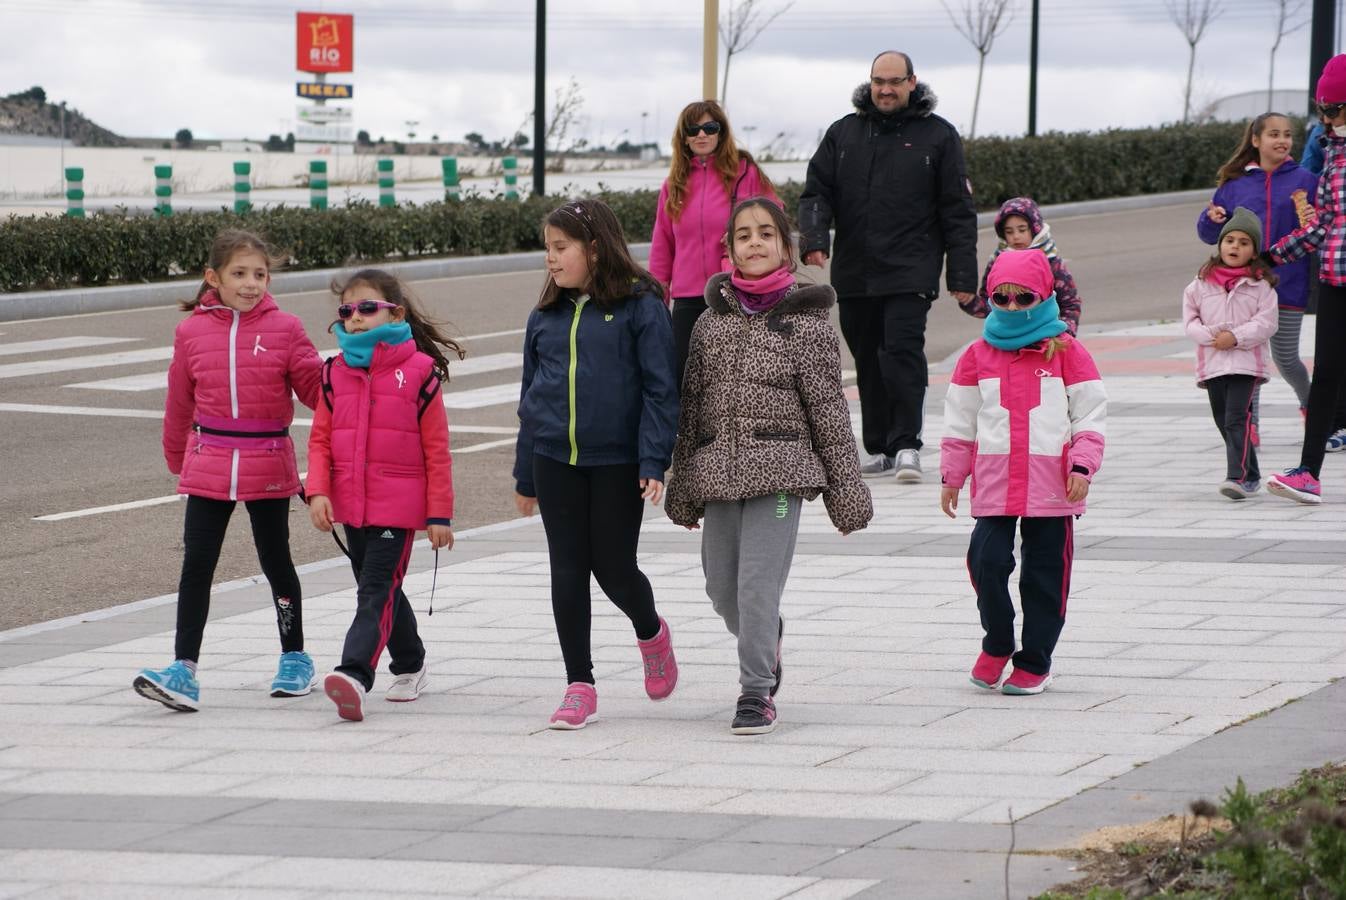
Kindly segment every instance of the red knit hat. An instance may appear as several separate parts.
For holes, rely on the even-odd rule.
[[[1039,249],[1030,248],[1022,250],[1004,250],[995,258],[987,279],[987,292],[994,293],[1002,284],[1013,284],[1026,287],[1044,300],[1054,292],[1054,277],[1046,255]]]
[[[1315,99],[1318,104],[1325,104],[1346,103],[1346,54],[1340,54],[1333,57],[1326,63],[1318,80],[1315,92]]]

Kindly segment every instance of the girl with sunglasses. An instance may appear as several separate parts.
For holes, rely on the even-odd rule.
[[[685,367],[692,329],[706,306],[703,293],[710,276],[730,270],[728,250],[723,240],[724,226],[738,201],[765,195],[781,206],[771,183],[746,150],[737,147],[724,111],[713,99],[691,103],[681,111],[672,141],[672,162],[658,199],[649,260],[650,271],[666,288],[671,297],[678,383]]]
[[[170,472],[179,476],[178,493],[187,495],[183,540],[184,552],[178,592],[175,661],[164,669],[143,669],[132,682],[136,692],[177,711],[197,711],[200,698],[197,665],[209,609],[211,584],[232,513],[240,500],[246,505],[260,564],[272,592],[282,651],[270,692],[274,698],[309,694],[315,666],[304,648],[300,582],[289,552],[289,500],[301,491],[290,427],[294,413],[293,394],[310,409],[318,401],[320,360],[298,317],[280,310],[268,290],[273,254],[261,237],[242,230],[226,230],[213,240],[203,281],[194,300],[180,304],[190,314],[176,328],[163,425],[163,449]]]
[[[391,702],[415,701],[428,682],[424,646],[419,636],[414,612],[401,587],[417,530],[427,530],[432,549],[453,548],[453,494],[448,425],[439,385],[448,380],[449,361],[444,349],[463,359],[464,350],[421,312],[414,297],[393,274],[368,268],[331,287],[339,299],[334,329],[341,352],[322,366],[322,401],[317,405],[309,443],[307,492],[311,522],[324,532],[341,522],[357,584],[357,611],[345,639],[341,662],[324,680],[324,689],[343,720],[362,721],[365,697],[373,685],[379,659],[386,645],[394,678],[385,696]]]
[[[976,520],[966,560],[984,632],[982,650],[971,671],[972,684],[1014,695],[1039,694],[1051,680],[1051,656],[1064,624],[1073,558],[1073,517],[1083,514],[1091,480],[1102,462],[1107,398],[1096,367],[1088,351],[1066,332],[1053,291],[1053,273],[1045,255],[1037,250],[1006,250],[996,260],[987,279],[991,305],[982,336],[962,353],[953,374],[945,403],[945,434],[941,443],[941,510],[954,518],[962,485],[972,475],[971,514]],[[1016,565],[1013,554],[1016,526],[1023,540],[1019,590],[1023,611],[1022,648],[1015,652],[1014,606],[1007,582]],[[1007,678],[1003,674],[1012,659],[1014,668]]]

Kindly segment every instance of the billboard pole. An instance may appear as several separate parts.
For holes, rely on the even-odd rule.
[[[533,194],[542,197],[545,193],[545,115],[545,88],[546,12],[546,0],[536,0],[535,42],[535,75],[533,161]]]
[[[703,16],[703,86],[702,93],[703,99],[712,100],[717,99],[718,33],[718,0],[705,0]]]

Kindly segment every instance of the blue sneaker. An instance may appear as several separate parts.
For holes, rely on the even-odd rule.
[[[177,660],[162,670],[144,669],[134,679],[133,686],[137,693],[147,698],[161,703],[171,709],[184,712],[194,712],[199,710],[199,684],[194,674],[181,660]]]
[[[271,686],[271,697],[297,697],[309,694],[316,682],[314,663],[309,655],[302,651],[283,652],[280,658],[278,670]]]

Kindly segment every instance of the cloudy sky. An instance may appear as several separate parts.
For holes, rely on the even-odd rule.
[[[0,63],[0,94],[42,85],[51,100],[65,100],[102,125],[127,135],[168,135],[185,126],[198,137],[257,138],[294,129],[295,80],[309,80],[294,69],[296,9],[355,14],[355,124],[375,136],[405,137],[407,120],[418,120],[417,134],[458,140],[470,130],[503,139],[524,122],[532,103],[534,0],[138,0],[0,0],[0,34],[8,38]],[[971,125],[977,53],[953,28],[941,0],[796,0],[747,52],[734,58],[726,99],[732,123],[755,150],[774,136],[809,153],[825,125],[849,110],[849,93],[867,77],[869,59],[881,48],[905,49],[914,57],[917,73],[940,97],[939,112],[966,132]],[[668,139],[678,109],[701,94],[701,2],[697,0],[552,0],[549,6],[548,93],[573,76],[582,88],[584,133],[592,143]],[[1074,130],[1157,124],[1181,119],[1187,44],[1167,14],[1165,0],[1041,0],[1039,129]],[[1222,11],[1198,46],[1194,106],[1231,94],[1265,89],[1278,0],[1221,0]],[[1029,0],[1010,0],[1017,13],[988,58],[976,132],[1018,134],[1026,128]],[[1276,88],[1308,89],[1308,27],[1286,36],[1276,60]],[[769,10],[780,9],[785,0],[758,0]],[[954,10],[976,0],[946,0]]]

